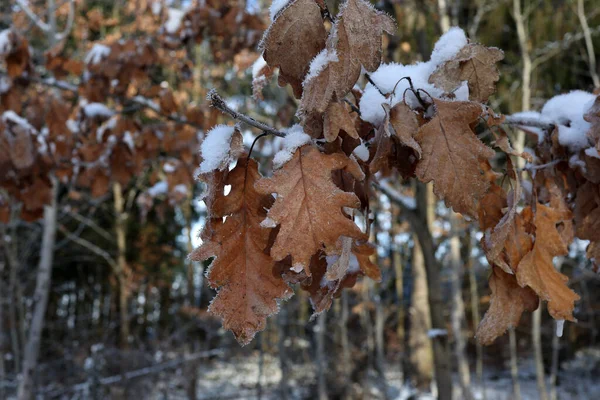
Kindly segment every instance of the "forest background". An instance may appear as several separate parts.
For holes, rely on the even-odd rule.
[[[445,335],[455,377],[455,398],[514,399],[593,398],[599,389],[593,379],[600,370],[600,349],[598,345],[599,277],[585,256],[586,242],[577,241],[557,264],[581,299],[574,310],[578,323],[567,323],[559,339],[555,322],[544,310],[524,314],[518,327],[485,348],[475,341],[475,329],[489,305],[489,267],[478,245],[481,232],[440,205],[426,186],[400,179],[393,189],[406,201],[415,203],[432,218],[423,227],[431,232],[441,269],[440,291],[447,330],[431,330],[426,266],[417,240],[392,195],[381,193],[371,234],[378,247],[376,259],[382,273],[381,283],[365,279],[340,295],[329,311],[313,318],[308,294],[299,290],[248,346],[242,347],[206,309],[214,295],[204,276],[208,263],[189,262],[186,255],[199,245],[198,235],[207,213],[199,198],[205,187],[194,179],[203,134],[219,123],[232,123],[204,100],[210,89],[217,89],[230,107],[279,129],[293,126],[297,104],[289,87],[281,88],[273,77],[256,88],[258,44],[269,23],[269,1],[151,1],[19,0],[0,4],[0,137],[35,137],[37,141],[10,148],[0,139],[0,393],[0,398],[191,398],[429,398],[436,395],[431,337]],[[451,26],[461,26],[471,40],[505,50],[496,91],[489,106],[506,114],[540,109],[550,97],[573,90],[599,90],[600,4],[593,0],[462,0],[384,1],[373,3],[398,21],[396,36],[384,36],[384,62],[410,63],[427,60],[437,39]],[[265,160],[276,153],[281,143],[268,139],[255,150]],[[10,164],[18,171],[18,185],[5,183]],[[242,125],[244,143],[249,147],[256,135]],[[340,1],[327,1],[329,10],[338,11]],[[527,136],[526,146],[535,146],[535,137]]]

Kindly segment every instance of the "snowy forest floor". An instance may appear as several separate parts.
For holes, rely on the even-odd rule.
[[[278,359],[268,355],[264,355],[261,385],[258,384],[260,358],[257,354],[249,357],[210,361],[202,364],[198,371],[198,398],[203,400],[232,399],[281,399],[278,391],[281,372]],[[591,370],[584,373],[578,368],[567,368],[560,371],[557,391],[558,399],[599,399],[600,383],[594,379]],[[174,399],[186,399],[182,369],[168,373],[161,374],[160,378],[144,384],[144,391],[148,394],[148,398],[159,400]],[[317,380],[314,364],[295,364],[290,366],[288,386],[293,399],[302,399],[315,398]],[[419,393],[403,381],[399,366],[388,364],[386,370],[387,399],[400,400],[418,399],[427,400],[436,398],[432,393]],[[506,400],[513,399],[510,370],[485,371],[485,391],[487,400]],[[539,398],[536,383],[534,364],[526,361],[520,361],[519,383],[523,400],[535,400]],[[373,370],[368,373],[363,385],[354,382],[351,390],[361,399],[383,399],[381,381]],[[474,399],[484,399],[481,385],[474,382],[476,378],[471,376]],[[456,381],[454,398],[459,399],[463,398]],[[129,388],[135,393],[138,389]]]

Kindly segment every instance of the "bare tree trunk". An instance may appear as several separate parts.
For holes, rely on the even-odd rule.
[[[449,30],[450,26],[450,17],[449,19],[447,0],[437,0],[439,16],[440,28],[443,34]]]
[[[342,369],[344,376],[344,387],[347,388],[349,383],[350,373],[352,370],[351,364],[350,349],[350,344],[348,334],[348,326],[347,328],[349,314],[348,293],[345,289],[344,291],[343,289],[341,297],[341,306],[340,331],[342,351]]]
[[[430,387],[433,376],[434,365],[432,345],[427,333],[431,328],[429,303],[428,298],[427,276],[422,252],[418,241],[415,236],[412,261],[412,276],[413,286],[411,294],[411,304],[409,312],[409,335],[408,344],[410,367],[409,369],[414,386],[422,390],[426,390]]]
[[[325,343],[326,335],[325,337],[326,323],[326,312],[322,312],[317,318],[316,332],[317,352],[316,358],[318,381],[318,400],[326,400],[328,399],[326,383],[326,374],[327,368],[326,364]]]
[[[115,216],[115,228],[117,239],[117,279],[119,286],[120,332],[120,338],[121,344],[124,348],[128,347],[130,333],[129,326],[129,314],[128,305],[129,293],[126,254],[126,222],[127,216],[124,210],[124,200],[121,184],[116,181],[113,185],[113,189]]]
[[[200,360],[187,363],[184,369],[184,372],[187,378],[187,383],[186,388],[188,400],[197,400],[197,389],[198,371],[200,364]],[[186,220],[187,229],[186,242],[188,255],[192,253],[193,247],[191,235],[192,233],[192,200],[191,196],[193,192],[193,186],[188,186],[188,193],[190,196],[187,200],[182,211]],[[195,272],[197,263],[188,259],[187,262],[187,291],[186,304],[190,307],[194,307],[196,303],[195,296]],[[195,334],[187,338],[186,352],[190,355],[199,350],[199,344]]]
[[[34,295],[34,299],[35,304],[29,330],[28,339],[24,349],[24,354],[22,374],[18,389],[18,400],[29,400],[33,398],[33,376],[38,360],[40,346],[51,283],[51,278],[57,223],[57,205],[58,183],[56,177],[51,177],[52,186],[51,193],[51,204],[44,207],[44,223],[42,241],[42,245],[36,280],[36,286]]]
[[[546,388],[544,368],[543,353],[541,339],[542,304],[541,303],[533,313],[532,330],[532,338],[536,371],[536,381],[540,400],[547,400],[548,398]]]
[[[280,311],[277,317],[278,342],[279,362],[280,362],[281,376],[279,387],[279,398],[286,400],[289,398],[289,389],[288,385],[289,377],[289,360],[287,356],[287,349],[285,345],[286,332],[286,328],[288,321],[288,312],[286,304],[282,304]]]
[[[473,398],[470,388],[470,374],[469,367],[466,355],[466,345],[463,333],[463,329],[465,317],[464,303],[462,297],[462,287],[463,269],[460,250],[459,225],[458,215],[452,212],[450,217],[452,236],[450,239],[450,261],[452,269],[452,312],[451,323],[455,344],[455,355],[458,366],[459,381],[461,388],[463,398],[469,400]]]
[[[6,379],[6,373],[4,359],[5,350],[4,337],[4,300],[3,296],[5,292],[4,287],[4,278],[5,262],[3,258],[0,262],[0,398],[6,398],[4,387],[4,383]],[[2,244],[4,236],[2,226],[0,226],[0,244]]]
[[[431,183],[427,184],[417,183],[417,207],[422,224],[414,226],[424,258],[427,275],[428,297],[431,320],[431,328],[441,333],[446,330],[444,314],[444,302],[442,298],[440,273],[441,265],[435,257],[435,249],[431,229],[435,215],[435,198],[433,192],[433,187]],[[447,342],[447,335],[434,335],[432,341],[434,360],[436,385],[438,390],[439,400],[452,400],[452,375],[450,357]]]
[[[522,92],[521,105],[521,111],[526,111],[530,110],[531,104],[531,90],[532,62],[529,48],[528,37],[528,33],[526,29],[525,22],[521,7],[521,0],[513,0],[513,17],[515,21],[519,45],[521,53],[522,66],[521,73],[521,88]],[[514,147],[517,152],[523,152],[525,144],[525,132],[518,129]],[[523,168],[525,161],[522,157],[517,157],[517,168]]]
[[[4,247],[5,253],[9,268],[8,287],[6,294],[8,298],[8,315],[10,327],[10,335],[12,351],[14,362],[15,371],[20,371],[22,358],[21,350],[24,343],[20,327],[24,326],[25,320],[21,318],[17,318],[17,304],[21,303],[22,299],[16,295],[17,277],[20,264],[16,256],[15,239],[11,237],[11,243],[5,243]],[[4,236],[6,232],[0,231],[0,235]]]
[[[513,396],[514,400],[521,400],[521,393],[518,372],[517,344],[515,331],[513,327],[509,327],[509,344],[510,354],[511,374],[513,386]]]
[[[481,320],[479,306],[479,298],[476,274],[470,254],[471,252],[471,236],[470,231],[468,231],[463,244],[463,259],[467,268],[469,277],[469,284],[471,308],[473,326],[475,331]],[[476,341],[476,371],[477,379],[481,387],[482,399],[486,400],[487,396],[486,395],[485,380],[483,376],[483,349],[479,341]]]
[[[560,338],[558,334],[558,326],[559,322],[554,321],[555,327],[557,331],[555,335],[553,335],[552,346],[552,360],[550,378],[550,400],[557,400],[557,391],[556,382],[559,364]]]
[[[588,63],[591,77],[595,88],[600,88],[600,79],[597,68],[595,52],[590,29],[587,20],[584,7],[584,0],[577,0],[577,13],[583,32],[586,45],[586,49],[588,57]]]

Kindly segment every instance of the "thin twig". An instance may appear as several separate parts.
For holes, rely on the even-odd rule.
[[[555,124],[548,122],[541,121],[537,119],[533,118],[519,117],[508,115],[503,123],[507,125],[513,125],[527,127],[533,127],[540,128],[546,130],[551,130],[555,128]]]
[[[91,251],[95,254],[101,257],[106,260],[109,265],[114,269],[117,265],[117,264],[114,258],[110,256],[110,254],[104,250],[90,242],[80,237],[74,235],[66,229],[63,225],[59,225],[58,228],[66,237],[75,243]]]
[[[207,95],[207,99],[210,103],[211,106],[239,121],[263,131],[263,132],[284,138],[286,134],[273,128],[246,115],[238,112],[232,109],[228,106],[223,98],[219,95],[215,89],[212,89]]]

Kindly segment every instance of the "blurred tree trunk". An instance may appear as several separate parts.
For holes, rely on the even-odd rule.
[[[44,206],[44,220],[42,242],[36,280],[36,286],[33,299],[35,303],[32,317],[29,328],[29,334],[24,349],[23,368],[21,374],[21,378],[19,382],[17,395],[19,400],[29,400],[33,399],[33,377],[38,361],[41,340],[51,284],[52,268],[57,225],[57,210],[58,182],[55,177],[51,177],[51,204]]]
[[[428,336],[428,332],[431,328],[430,315],[428,296],[427,278],[423,255],[418,240],[413,236],[414,240],[414,244],[412,260],[412,281],[411,304],[409,314],[409,323],[408,346],[410,366],[409,371],[414,386],[421,390],[428,390],[431,384],[434,369],[433,360],[433,352],[431,342]]]
[[[285,343],[286,333],[286,329],[288,322],[288,315],[287,304],[285,303],[281,305],[279,314],[277,316],[278,345],[279,361],[281,372],[281,377],[279,385],[279,398],[286,400],[289,398],[289,389],[288,385],[289,377],[289,360],[287,354],[287,349]]]
[[[198,371],[200,364],[200,360],[192,362],[188,362],[184,368],[184,372],[187,378],[186,389],[188,400],[197,400],[197,389]],[[182,211],[186,222],[187,235],[186,236],[186,246],[188,256],[193,251],[192,236],[192,203],[193,185],[187,186],[187,192],[189,196],[184,203]],[[195,278],[196,262],[187,259],[187,296],[185,302],[189,307],[194,307],[196,303],[195,294]],[[188,338],[185,351],[190,355],[199,350],[199,345],[197,335],[193,334]]]
[[[544,369],[543,352],[541,340],[542,303],[541,300],[538,308],[533,313],[532,334],[532,338],[536,371],[536,382],[540,400],[546,400],[548,399],[547,395]]]
[[[398,211],[396,206],[391,209],[393,213],[392,222],[393,226],[392,231],[392,236],[391,257],[393,265],[395,277],[395,288],[398,299],[397,314],[398,321],[396,331],[399,343],[402,347],[402,351],[406,352],[405,345],[405,333],[404,328],[405,316],[404,301],[403,303],[404,295],[404,288],[403,265],[402,254],[400,246],[394,243],[395,238],[399,231]]]
[[[20,371],[22,358],[21,351],[21,346],[24,342],[23,337],[20,332],[19,326],[23,326],[25,322],[21,315],[17,319],[17,312],[16,308],[17,304],[21,302],[21,298],[16,295],[17,277],[20,264],[16,255],[17,249],[15,248],[16,242],[13,234],[9,243],[4,242],[4,253],[8,264],[9,270],[8,285],[7,292],[1,291],[2,294],[6,293],[8,308],[8,317],[10,329],[11,349],[13,355],[15,371]],[[3,238],[7,235],[3,228],[0,232]]]
[[[120,341],[123,348],[128,347],[130,333],[129,328],[129,315],[128,306],[129,294],[126,255],[127,246],[126,239],[126,222],[127,216],[124,211],[124,202],[121,184],[116,181],[113,185],[114,206],[115,214],[115,228],[117,243],[117,264],[116,266],[117,280],[119,287],[119,302],[120,324]]]
[[[341,317],[339,321],[342,352],[342,371],[344,375],[343,380],[344,388],[347,388],[350,381],[350,373],[352,370],[352,362],[350,352],[350,344],[348,334],[348,326],[347,328],[349,314],[348,291],[344,290],[343,289],[341,297]]]
[[[553,335],[552,344],[552,360],[550,378],[550,392],[549,396],[550,400],[557,400],[557,388],[556,383],[558,371],[559,363],[560,339],[558,332],[559,326],[558,328],[559,321],[553,321],[557,332]]]
[[[431,231],[435,214],[435,200],[432,183],[424,184],[417,182],[417,206],[418,214],[421,224],[413,226],[416,231],[425,263],[428,291],[428,295],[431,323],[431,328],[440,332],[445,331],[446,327],[444,315],[444,302],[442,298],[441,281],[440,276],[441,266],[435,256],[435,248]],[[452,399],[452,375],[450,357],[447,344],[447,335],[435,335],[432,339],[436,383],[440,400]]]
[[[327,400],[328,398],[326,385],[327,381],[326,348],[325,350],[326,331],[326,312],[323,312],[317,316],[316,335],[316,340],[317,344],[316,349],[317,353],[316,355],[318,387],[318,400]]]
[[[471,400],[473,397],[470,388],[470,374],[468,362],[466,354],[466,345],[463,333],[463,327],[465,323],[465,310],[462,295],[463,267],[461,257],[459,232],[460,228],[459,223],[459,218],[456,213],[451,212],[450,219],[452,235],[450,239],[450,261],[452,273],[451,281],[452,295],[452,315],[451,322],[455,345],[455,355],[458,367],[459,382],[461,387],[463,399]]]
[[[4,285],[4,280],[5,260],[0,258],[0,398],[5,399],[4,383],[6,379],[6,372],[4,360],[5,359],[6,349],[4,341],[4,305],[5,301],[4,296],[5,292]],[[4,238],[3,226],[0,223],[0,244],[3,244]]]
[[[473,332],[475,332],[480,322],[480,314],[479,305],[480,301],[478,291],[477,278],[471,255],[472,244],[471,239],[471,231],[468,229],[463,239],[462,254],[462,258],[469,275],[469,284],[470,298],[473,328]],[[475,343],[476,349],[476,371],[477,379],[481,387],[482,400],[486,400],[487,396],[486,395],[485,380],[483,376],[483,347],[476,339]]]
[[[509,346],[510,356],[511,374],[513,386],[513,396],[514,400],[521,400],[521,392],[520,388],[519,379],[517,352],[517,345],[516,336],[515,332],[514,327],[509,327]]]
[[[513,4],[512,11],[517,31],[517,35],[521,54],[521,107],[521,111],[526,111],[530,110],[531,104],[531,90],[532,66],[532,61],[529,48],[529,35],[527,30],[524,16],[521,7],[521,0],[513,0]],[[525,132],[521,130],[517,130],[517,136],[514,145],[516,152],[522,152],[525,145]],[[517,168],[520,169],[524,167],[525,160],[521,157],[517,157]]]

